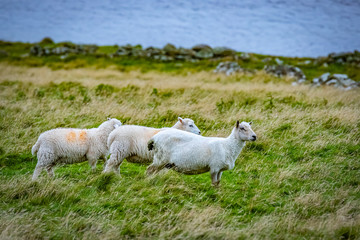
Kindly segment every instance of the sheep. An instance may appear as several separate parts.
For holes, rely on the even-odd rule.
[[[128,162],[137,163],[152,163],[152,155],[147,148],[147,144],[151,137],[160,132],[164,130],[170,128],[164,128],[160,129],[141,126],[133,125],[123,125],[112,132],[109,136],[107,145],[109,149],[110,153],[110,158],[106,163],[105,167],[104,172],[108,172],[112,171],[119,174],[119,167],[122,163],[125,158]],[[200,131],[191,119],[178,117],[178,121],[172,128],[197,134],[200,134]]]
[[[233,129],[231,133],[227,138],[213,137],[205,137],[192,134],[174,129],[170,129],[159,133],[151,138],[148,144],[148,150],[154,152],[153,163],[147,169],[147,174],[149,175],[157,172],[164,168],[170,168],[178,172],[191,175],[204,173],[210,171],[212,181],[212,185],[217,186],[220,181],[223,170],[230,170],[234,168],[235,162],[245,144],[246,141],[256,141],[256,135],[251,128],[251,123],[237,121],[236,125]]]
[[[115,118],[108,118],[108,120],[102,123],[98,128],[87,129],[61,128],[53,129],[42,133],[35,144],[32,148],[32,153],[33,155],[37,154],[38,161],[34,171],[32,179],[36,180],[45,167],[49,176],[53,178],[54,174],[53,167],[60,163],[76,163],[88,160],[89,164],[94,172],[95,170],[97,161],[100,157],[105,160],[108,150],[106,143],[108,137],[111,131],[123,124]]]

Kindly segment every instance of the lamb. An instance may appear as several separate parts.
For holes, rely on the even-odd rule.
[[[110,153],[110,158],[107,162],[105,167],[104,172],[114,171],[115,173],[119,173],[119,167],[122,163],[125,158],[128,162],[137,163],[151,163],[153,158],[152,153],[148,151],[147,144],[151,137],[160,132],[164,130],[170,128],[165,128],[159,129],[140,126],[134,125],[123,125],[112,132],[109,136],[107,145],[109,149]],[[193,133],[200,134],[200,131],[191,119],[178,117],[178,121],[172,128]]]
[[[76,163],[88,160],[89,164],[94,172],[95,171],[97,161],[100,157],[105,160],[108,150],[106,143],[108,137],[111,131],[123,124],[115,118],[108,118],[108,120],[102,123],[98,128],[86,129],[62,128],[52,129],[41,134],[32,149],[32,153],[33,155],[37,154],[38,161],[32,177],[33,181],[37,179],[43,169],[46,168],[49,176],[53,178],[54,174],[53,167],[58,164],[63,163]]]
[[[147,169],[147,174],[152,174],[157,172],[164,168],[170,168],[176,171],[186,174],[199,174],[210,171],[213,186],[218,186],[223,170],[230,170],[234,168],[235,162],[246,142],[247,141],[256,141],[256,135],[251,128],[251,123],[237,121],[236,125],[233,129],[231,133],[227,138],[213,137],[205,137],[192,134],[174,129],[170,129],[159,133],[151,138],[148,144],[148,149],[154,151],[153,163]]]

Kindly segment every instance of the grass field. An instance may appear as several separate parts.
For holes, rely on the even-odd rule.
[[[343,91],[332,88],[312,88],[308,85],[293,87],[290,79],[279,79],[260,72],[253,74],[239,74],[228,77],[197,69],[193,71],[152,71],[134,67],[123,71],[116,67],[109,66],[105,67],[89,66],[55,70],[44,63],[35,67],[6,60],[0,63],[0,239],[125,239],[129,238],[176,239],[360,239],[360,90]],[[169,171],[148,178],[145,174],[146,166],[123,162],[120,175],[101,174],[103,163],[99,162],[96,173],[92,173],[87,163],[60,166],[55,169],[55,179],[49,179],[44,172],[37,183],[30,180],[36,164],[36,157],[31,156],[30,150],[41,132],[58,127],[72,127],[85,128],[96,127],[108,117],[116,117],[124,123],[156,127],[172,126],[179,116],[192,118],[204,136],[228,136],[236,121],[253,121],[253,128],[259,140],[247,144],[240,155],[233,170],[224,172],[219,188],[211,187],[210,173],[188,176]]]

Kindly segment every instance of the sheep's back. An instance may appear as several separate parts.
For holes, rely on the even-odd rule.
[[[60,129],[55,129],[47,131],[41,134],[39,138],[41,142],[41,146],[40,147],[53,149],[57,154],[64,156],[72,156],[76,153],[75,155],[84,155],[88,148],[88,143],[91,136],[86,129],[78,129],[58,128]]]

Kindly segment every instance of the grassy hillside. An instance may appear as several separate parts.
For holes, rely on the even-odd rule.
[[[12,56],[2,57],[0,67],[0,239],[68,239],[72,238],[103,239],[136,238],[167,239],[353,239],[360,239],[360,95],[358,90],[342,91],[329,87],[291,86],[291,80],[272,77],[261,72],[253,74],[239,74],[227,77],[199,69],[210,70],[217,63],[205,62],[183,68],[179,71],[171,70],[171,63],[152,63],[156,71],[146,70],[148,62],[137,63],[132,66],[113,63],[99,68],[96,62],[79,67],[66,67],[68,63],[57,61],[59,68],[51,68],[50,59],[31,57],[23,59]],[[205,136],[228,136],[237,120],[251,121],[259,140],[247,144],[240,155],[233,170],[225,171],[219,188],[212,188],[209,173],[189,177],[169,170],[151,178],[145,175],[146,166],[124,162],[121,168],[121,175],[102,174],[102,161],[98,164],[96,173],[92,173],[87,163],[60,166],[55,169],[55,179],[49,179],[44,172],[38,182],[31,182],[31,176],[36,164],[36,157],[31,156],[30,150],[41,132],[55,127],[96,127],[109,116],[118,118],[125,124],[135,124],[155,127],[172,126],[179,116],[192,118]],[[41,61],[37,67],[31,67],[30,61]],[[321,71],[313,68],[310,72]]]

